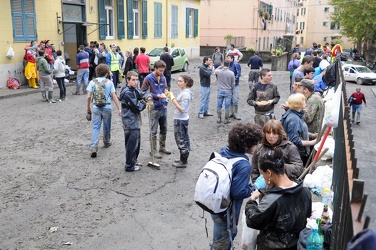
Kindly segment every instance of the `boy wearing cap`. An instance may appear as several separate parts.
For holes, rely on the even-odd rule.
[[[121,55],[117,52],[117,45],[114,43],[110,45],[110,49],[107,55],[106,60],[107,65],[110,67],[111,74],[110,75],[114,84],[115,90],[120,82],[119,79],[119,72],[120,68],[119,63],[121,59]]]
[[[304,114],[303,118],[306,123],[308,127],[308,132],[314,134],[319,132],[324,113],[324,109],[325,107],[322,99],[320,95],[316,94],[314,90],[314,81],[308,79],[304,79],[294,84],[294,89],[295,93],[300,93],[304,95],[306,99],[306,107],[304,110]]]

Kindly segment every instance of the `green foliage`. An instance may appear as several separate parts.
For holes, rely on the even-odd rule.
[[[281,56],[283,52],[283,49],[280,47],[274,50],[271,50],[271,54],[277,56]]]
[[[352,1],[346,0],[331,0],[330,3],[335,9],[331,16],[332,21],[336,22],[340,25],[341,29],[341,33],[346,36],[351,38],[356,42],[364,42],[373,40],[376,35],[376,20],[375,16],[376,10],[376,0],[356,0]]]
[[[230,40],[234,38],[235,37],[231,34],[227,34],[224,38],[224,40]]]
[[[251,53],[253,53],[255,51],[252,47],[248,47],[250,48],[247,48],[247,51]]]

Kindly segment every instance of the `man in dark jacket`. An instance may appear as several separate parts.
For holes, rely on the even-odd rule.
[[[137,73],[133,71],[129,71],[126,77],[127,85],[122,88],[120,95],[120,100],[122,107],[122,120],[124,132],[125,144],[126,158],[125,167],[125,171],[130,172],[136,171],[140,170],[140,166],[137,162],[138,157],[140,149],[140,142],[141,136],[140,131],[140,127],[142,123],[141,118],[141,111],[145,109],[146,104],[143,98],[143,94],[140,89],[137,89],[138,83],[138,77]]]
[[[165,148],[166,143],[167,125],[167,105],[168,103],[166,98],[165,91],[167,88],[166,79],[163,74],[163,72],[166,68],[166,64],[161,60],[157,60],[154,65],[154,71],[146,76],[142,84],[141,90],[145,92],[148,91],[152,98],[153,102],[152,106],[155,107],[150,111],[151,121],[151,140],[152,150],[151,155],[155,155],[153,156],[160,159],[163,157],[156,151],[158,125],[160,126],[159,145],[159,152],[166,154],[171,154],[171,152]]]
[[[214,69],[213,65],[212,60],[209,56],[205,56],[203,59],[203,63],[199,70],[200,82],[200,104],[198,112],[198,117],[203,120],[204,116],[212,116],[209,112],[210,90],[210,78],[213,73],[213,69]]]
[[[160,60],[164,61],[166,64],[166,68],[164,72],[164,75],[166,79],[167,85],[168,90],[170,90],[171,86],[171,70],[173,65],[174,67],[174,62],[173,57],[169,54],[169,50],[168,47],[164,47],[163,50],[163,52],[160,57]]]

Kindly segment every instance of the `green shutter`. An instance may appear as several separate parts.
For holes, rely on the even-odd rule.
[[[189,20],[190,8],[186,8],[186,37],[189,37],[189,26],[190,28]]]
[[[13,28],[13,37],[15,41],[28,41],[37,39],[36,24],[34,2],[34,0],[10,0],[11,6],[12,22]]]
[[[124,15],[124,0],[118,0],[117,8],[118,18],[118,26],[117,24],[118,32],[118,38],[121,39],[125,38],[125,32]]]
[[[105,4],[104,0],[98,0],[98,7],[99,23],[99,39],[102,40],[106,39],[106,30],[108,26],[103,24],[107,24],[106,17]]]
[[[162,36],[162,4],[160,3],[154,3],[154,37],[157,38],[161,38]]]
[[[148,37],[147,22],[147,0],[142,0],[142,38],[146,39]]]
[[[177,38],[178,36],[178,6],[172,5],[172,23],[171,34],[171,38]]]
[[[127,0],[127,31],[127,35],[128,39],[133,39],[134,34],[133,30],[134,32],[133,22],[134,24],[133,15],[133,0]]]
[[[198,9],[194,9],[194,37],[198,37]]]

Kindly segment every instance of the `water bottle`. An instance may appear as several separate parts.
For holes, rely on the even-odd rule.
[[[321,237],[318,232],[318,229],[313,229],[311,233],[308,237],[306,243],[306,249],[309,250],[322,250],[323,248],[323,242]]]
[[[331,192],[330,188],[323,188],[322,191],[322,203],[325,205],[329,205],[329,203],[331,199]]]

